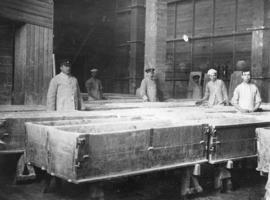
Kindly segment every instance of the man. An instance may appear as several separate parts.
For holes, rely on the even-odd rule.
[[[157,82],[155,78],[155,69],[151,67],[145,69],[146,75],[144,79],[142,80],[140,88],[141,98],[142,96],[143,101],[147,102],[147,101],[151,102],[155,102],[159,101],[158,94],[158,87]]]
[[[200,100],[196,102],[196,104],[200,104],[208,99],[208,104],[209,106],[222,105],[229,105],[229,103],[226,86],[225,85],[223,81],[219,79],[217,79],[217,71],[213,69],[209,69],[207,74],[209,75],[210,80],[206,85],[205,89],[205,93],[204,97]]]
[[[233,96],[233,93],[235,89],[242,81],[242,70],[246,68],[247,68],[247,64],[246,61],[242,60],[238,60],[236,64],[236,69],[234,70],[237,70],[233,72],[230,77],[229,94],[229,98],[230,100]]]
[[[100,80],[96,78],[98,70],[96,69],[92,69],[91,72],[91,78],[89,79],[85,82],[85,86],[87,90],[88,94],[88,100],[99,100],[103,99],[102,85]]]
[[[71,64],[69,60],[65,60],[60,63],[60,67],[61,73],[52,78],[51,82],[50,83],[47,95],[47,109],[50,110],[63,111],[78,110],[82,109],[82,101],[80,93],[80,91],[77,79],[71,75]]]
[[[200,84],[200,75],[196,74],[192,76],[192,79],[189,86],[188,91],[188,98],[195,99],[201,99],[202,97],[202,88]]]
[[[258,89],[256,85],[250,82],[251,78],[251,75],[249,70],[246,70],[242,71],[242,83],[240,84],[235,88],[233,96],[232,101],[231,101],[234,107],[241,112],[245,113],[248,112],[254,112],[258,110],[261,104],[261,97]]]

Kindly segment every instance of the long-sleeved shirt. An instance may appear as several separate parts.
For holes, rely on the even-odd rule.
[[[103,94],[102,93],[102,85],[100,80],[92,77],[85,82],[85,86],[87,90],[88,94],[89,97],[95,99],[93,100],[98,100],[102,99]]]
[[[188,93],[187,98],[196,99],[201,99],[202,97],[202,87],[198,84],[192,81],[189,86],[188,89]]]
[[[213,82],[214,81],[209,81],[206,85],[204,98],[208,98],[208,105],[211,106],[212,106],[224,103],[226,101],[228,101],[228,96],[226,87],[223,81],[219,79],[218,79]]]
[[[237,104],[243,109],[253,110],[254,109],[256,104],[259,103],[261,103],[262,100],[261,99],[260,93],[256,85],[252,83],[247,83],[243,82],[237,86],[234,91],[234,96],[233,94],[232,102],[233,104]]]
[[[156,102],[159,101],[158,96],[158,88],[156,80],[153,80],[147,77],[143,79],[141,83],[140,89],[141,91],[141,95],[142,97],[147,96],[148,100],[148,101],[152,102]]]
[[[62,72],[51,79],[47,95],[47,109],[50,110],[64,111],[77,110],[81,109],[82,103],[81,94],[80,96],[80,91],[77,79],[75,77],[67,75]]]

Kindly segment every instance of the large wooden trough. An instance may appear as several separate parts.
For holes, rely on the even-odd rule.
[[[48,173],[75,183],[88,182],[144,173],[160,170],[188,166],[208,162],[213,164],[230,160],[254,157],[257,155],[255,129],[266,125],[270,123],[266,121],[258,120],[253,117],[243,116],[229,113],[223,114],[204,114],[191,117],[175,117],[180,114],[176,110],[169,115],[155,119],[140,117],[121,119],[114,118],[98,119],[88,119],[33,122],[26,122],[26,128],[27,132],[26,153],[28,162],[47,171]]]
[[[159,120],[131,120],[133,121],[95,123],[71,125],[65,125],[61,122],[56,122],[51,126],[52,122],[26,123],[27,135],[27,140],[26,153],[28,162],[45,170],[49,173],[75,183],[87,182],[124,176],[145,173],[153,171],[193,165],[199,163],[207,162],[204,142],[207,140],[203,130],[205,126],[200,124],[189,126],[185,125],[181,126],[177,126],[169,121]],[[69,121],[68,124],[74,124],[74,122]]]

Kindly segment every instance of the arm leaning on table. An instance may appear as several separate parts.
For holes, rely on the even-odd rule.
[[[140,90],[142,99],[144,100],[142,101],[148,101],[147,90],[147,84],[145,79],[143,79],[141,83]]]
[[[229,105],[229,100],[227,90],[225,83],[221,80],[222,82],[221,81],[222,86],[221,84],[222,90],[224,101],[223,103],[225,103],[225,105]]]
[[[205,93],[203,98],[197,101],[196,100],[196,105],[198,105],[209,99],[210,94],[209,83],[209,81],[206,85],[205,89]]]

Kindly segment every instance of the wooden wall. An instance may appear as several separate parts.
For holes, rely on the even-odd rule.
[[[0,16],[16,21],[24,22],[26,23],[33,24],[49,28],[53,28],[53,0],[1,0],[0,3]]]
[[[50,80],[52,76],[52,56],[53,34],[51,29],[45,27],[41,27],[36,25],[27,24],[21,26],[17,28],[15,38],[15,44],[14,77],[14,104],[28,104],[26,105],[45,104],[46,102],[46,97],[48,85]]]
[[[14,48],[13,47],[14,39],[15,25],[13,24],[8,20],[6,20],[2,18],[0,18],[0,104],[11,104],[12,96],[13,73],[13,57],[14,59],[13,52]]]
[[[0,91],[1,95],[0,104],[24,104],[33,105],[46,103],[46,98],[47,88],[52,75],[53,32],[52,30],[53,24],[53,1],[49,0],[0,0],[0,19],[3,23],[0,22],[0,32],[1,36],[0,41],[1,45],[0,50],[0,74],[1,78],[0,87]]]
[[[115,60],[113,64],[115,70],[113,77],[113,92],[124,93],[130,93],[135,94],[136,88],[138,88],[143,77],[144,61],[144,48],[145,26],[145,0],[116,0],[115,21]]]
[[[173,1],[167,5],[167,51],[166,60],[167,70],[164,78],[171,89],[172,96],[178,98],[185,98],[189,74],[190,71],[201,71],[205,72],[210,68],[220,69],[220,73],[226,71],[225,76],[219,77],[229,83],[230,73],[235,70],[235,65],[238,60],[246,60],[249,66],[251,65],[252,32],[250,29],[253,25],[253,0],[194,0],[192,1],[187,0],[183,1]],[[187,35],[191,38],[189,42],[184,42],[182,38],[183,34]],[[222,69],[228,69],[222,71]]]

